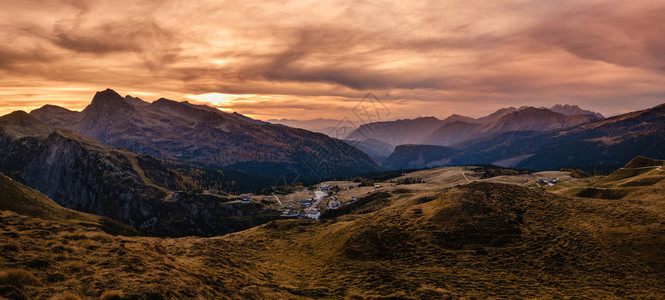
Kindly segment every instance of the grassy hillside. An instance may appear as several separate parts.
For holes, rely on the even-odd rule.
[[[571,179],[557,187],[525,187],[524,177],[532,180],[552,174],[531,174],[480,179],[481,175],[464,168],[440,168],[402,175],[426,179],[424,184],[395,185],[385,181],[377,192],[372,186],[341,190],[339,197],[359,196],[357,204],[325,220],[280,220],[247,230],[216,238],[160,238],[112,236],[101,233],[96,228],[4,212],[0,214],[0,236],[9,237],[0,248],[0,283],[2,296],[22,295],[28,298],[45,298],[63,293],[94,298],[104,295],[122,295],[121,299],[157,299],[197,297],[243,299],[316,298],[349,299],[410,298],[423,299],[458,298],[665,298],[665,225],[664,180],[648,186],[633,186],[625,198],[605,199],[580,197],[570,194],[582,188],[615,188],[640,178],[626,178],[610,183],[593,183],[593,179]],[[648,178],[662,176],[655,169],[641,176]]]

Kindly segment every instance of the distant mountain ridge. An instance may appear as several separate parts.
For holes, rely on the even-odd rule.
[[[394,146],[404,144],[417,144],[421,141],[422,137],[432,132],[443,125],[457,121],[470,121],[474,119],[468,117],[457,115],[453,115],[443,120],[433,117],[421,117],[413,119],[403,119],[392,121],[377,122],[364,124],[347,136],[346,139],[362,141],[371,138]]]
[[[511,161],[507,166],[537,170],[548,170],[571,166],[582,167],[621,167],[637,156],[645,156],[661,159],[665,158],[665,104],[651,108],[578,125],[573,127],[545,132],[524,131],[518,132],[509,132],[458,144],[454,146],[465,151],[451,160],[453,164],[493,163],[499,161]]]
[[[212,107],[174,101],[162,98],[150,104],[129,96],[124,98],[111,89],[96,93],[90,105],[74,118],[68,113],[61,115],[52,108],[42,108],[32,112],[34,116],[51,125],[67,128],[112,146],[126,148],[136,152],[170,160],[193,162],[221,167],[236,168],[252,173],[269,176],[277,176],[294,170],[304,177],[324,177],[345,176],[379,170],[379,166],[368,155],[341,141],[321,134],[255,120],[239,114],[223,112]],[[70,120],[69,125],[62,120]]]
[[[394,147],[392,145],[370,138],[362,141],[344,140],[349,144],[355,147],[371,156],[376,162],[381,162],[385,159],[394,151]]]
[[[397,147],[394,154],[399,156],[403,162],[410,162],[409,167],[416,168],[426,168],[431,166],[489,164],[535,170],[555,170],[561,168],[579,168],[591,170],[610,170],[621,167],[637,156],[644,156],[665,159],[665,104],[651,108],[604,119],[597,119],[596,114],[575,115],[569,116],[542,108],[522,108],[506,115],[489,124],[476,124],[461,122],[456,122],[443,126],[439,131],[449,130],[441,135],[449,139],[445,142],[459,151],[455,153],[437,149],[429,145],[420,145],[422,149]],[[417,159],[427,152],[439,152],[438,157],[427,160]],[[385,160],[384,165],[388,169],[395,168],[395,163]],[[465,141],[465,137],[480,132],[483,133]],[[535,128],[541,124],[549,125],[544,129]]]
[[[360,141],[371,138],[395,146],[405,144],[418,144],[447,146],[485,136],[511,131],[521,131],[525,130],[544,131],[565,128],[601,119],[604,117],[598,113],[582,109],[575,105],[556,105],[550,108],[537,108],[526,106],[518,109],[513,107],[503,108],[487,116],[475,119],[470,117],[454,114],[442,120],[434,117],[426,117],[383,122],[376,122],[363,125],[347,136],[347,139]]]

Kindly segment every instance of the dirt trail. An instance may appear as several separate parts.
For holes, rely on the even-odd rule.
[[[150,179],[146,176],[144,171],[139,164],[135,156],[130,154],[126,153],[123,155],[127,158],[131,165],[133,170],[139,175],[143,182],[147,185],[158,189],[166,193],[166,196],[161,201],[171,201],[174,192],[162,187],[157,185]]]

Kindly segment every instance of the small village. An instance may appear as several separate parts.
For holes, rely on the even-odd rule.
[[[334,188],[330,184],[324,183],[317,185],[314,191],[304,188],[297,191],[293,194],[298,198],[288,200],[280,199],[280,195],[274,193],[271,196],[279,205],[278,209],[281,213],[280,217],[287,218],[314,219],[317,220],[321,217],[321,212],[326,209],[335,210],[340,208],[345,205],[348,205],[357,201],[357,197],[350,197],[347,199],[343,199],[338,195],[334,194]],[[242,195],[239,203],[248,204],[254,200],[251,195]],[[253,196],[257,198],[262,196]],[[324,204],[324,200],[328,202]],[[339,189],[336,185],[335,188]],[[286,195],[281,195],[283,197]]]

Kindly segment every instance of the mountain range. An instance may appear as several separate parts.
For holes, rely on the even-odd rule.
[[[574,105],[556,105],[550,108],[522,107],[518,109],[513,107],[501,109],[487,116],[476,119],[469,117],[454,114],[445,119],[441,120],[434,117],[428,117],[381,122],[376,122],[363,125],[346,137],[346,139],[360,141],[371,138],[396,146],[404,144],[427,144],[444,146],[510,131],[545,131],[570,127],[602,119],[602,114],[582,109]]]
[[[494,164],[500,166],[539,170],[547,170],[572,167],[594,170],[600,169],[606,171],[619,167],[639,155],[665,159],[665,105],[660,105],[655,107],[609,118],[592,121],[596,117],[591,115],[583,115],[566,116],[542,109],[527,108],[505,115],[491,125],[478,125],[471,127],[458,122],[447,125],[448,133],[445,137],[452,138],[468,132],[482,132],[478,128],[492,128],[493,134],[480,135],[470,140],[459,140],[448,147],[459,151],[452,153],[447,150],[441,150],[441,155],[432,161],[423,161],[420,167],[431,167],[434,161],[446,161],[445,165]],[[435,146],[419,145],[419,147],[396,147],[403,161],[414,162],[420,161],[421,153],[426,150],[432,152]],[[534,130],[532,125],[538,121],[549,130]],[[527,122],[512,122],[516,117]],[[419,167],[411,163],[409,167]]]
[[[212,107],[168,100],[163,98],[149,104],[132,96],[122,97],[113,90],[107,89],[96,94],[90,104],[80,113],[52,106],[46,106],[31,112],[32,116],[52,126],[66,128],[111,146],[123,148],[162,159],[196,163],[210,166],[241,170],[260,175],[275,176],[295,172],[306,178],[346,176],[364,172],[376,171],[381,169],[369,156],[344,142],[319,133],[272,124],[252,119],[236,113],[226,113]]]

